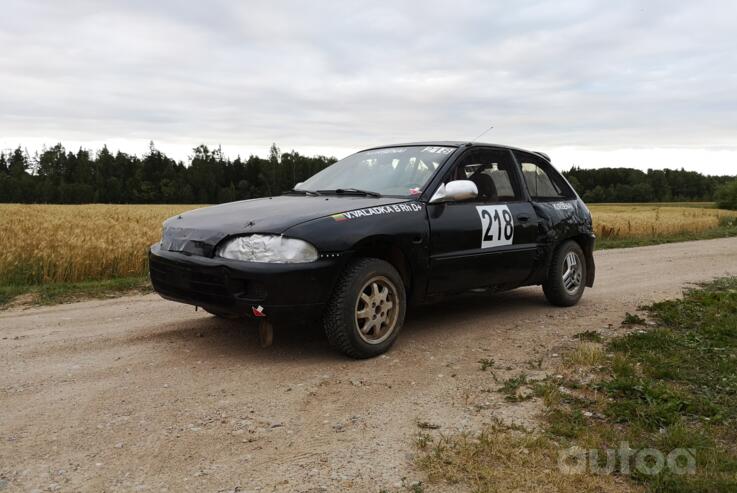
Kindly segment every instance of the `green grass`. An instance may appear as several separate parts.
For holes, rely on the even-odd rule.
[[[526,374],[522,374],[508,379],[503,382],[499,392],[505,394],[505,400],[512,402],[517,402],[529,399],[532,396],[522,396],[519,392],[522,387],[528,383]]]
[[[24,305],[46,305],[71,302],[94,298],[106,298],[135,293],[146,293],[151,291],[150,283],[147,277],[129,277],[95,281],[89,281],[74,283],[55,283],[39,285],[27,285],[23,286],[13,285],[0,286],[0,310],[17,303]]]
[[[23,286],[8,285],[6,286],[0,286],[0,309],[9,303],[18,296],[19,296],[27,292],[27,288]]]
[[[573,337],[582,341],[592,342],[597,343],[601,343],[603,340],[601,334],[597,331],[588,330],[577,334]]]
[[[585,387],[583,393],[595,393],[598,397],[592,401],[569,401],[548,410],[548,431],[551,436],[577,443],[584,443],[587,448],[605,448],[616,441],[627,440],[634,449],[654,448],[667,453],[676,448],[693,449],[697,467],[695,475],[675,475],[666,470],[656,476],[634,475],[633,479],[643,484],[650,491],[737,491],[737,433],[734,428],[737,423],[737,277],[717,281],[686,293],[684,299],[658,303],[647,308],[659,327],[645,331],[640,330],[611,341],[607,347],[615,356],[601,378]],[[605,419],[593,422],[583,416],[584,411],[600,413]]]
[[[632,314],[627,312],[624,319],[621,323],[623,325],[633,326],[636,325],[646,325],[646,320],[636,314]]]
[[[480,365],[480,369],[481,371],[485,371],[490,368],[493,369],[496,362],[492,359],[487,358],[483,358],[478,361]]]
[[[607,356],[596,361],[597,366],[587,371],[560,369],[561,374],[533,386],[535,397],[541,398],[545,406],[542,432],[536,433],[490,427],[478,436],[456,435],[424,438],[417,465],[435,482],[461,483],[475,491],[499,491],[505,480],[514,486],[549,483],[554,491],[644,490],[654,492],[737,492],[737,278],[725,278],[685,292],[683,299],[661,302],[645,308],[657,326],[644,329],[632,326],[633,332],[604,342]],[[617,450],[624,441],[634,450],[656,449],[666,456],[675,449],[688,449],[695,460],[695,474],[677,474],[667,468],[654,475],[643,474],[631,460],[629,472],[619,460],[612,474],[600,475],[590,471],[576,478],[579,483],[569,484],[559,473],[558,463],[554,459],[560,451],[575,446],[598,451],[600,457],[606,457],[605,450]],[[581,347],[601,340],[600,334],[589,330],[575,336],[582,341],[564,360]],[[505,382],[500,391],[514,397],[526,380],[519,377]],[[524,441],[526,452],[522,457],[514,455]],[[536,471],[527,458],[532,457],[541,464]],[[495,466],[505,471],[503,475],[496,473]],[[494,443],[505,444],[501,449]]]

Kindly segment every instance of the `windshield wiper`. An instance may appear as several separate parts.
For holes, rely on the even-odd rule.
[[[317,191],[308,190],[304,189],[299,189],[296,188],[292,189],[285,193],[300,193],[306,195],[319,196],[322,194]]]
[[[371,191],[363,190],[355,188],[339,188],[334,190],[322,190],[319,192],[326,193],[333,193],[341,195],[362,195],[374,197],[381,197],[381,193]]]

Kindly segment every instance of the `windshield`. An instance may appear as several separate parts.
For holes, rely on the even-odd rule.
[[[298,190],[321,191],[319,192],[352,189],[374,192],[384,195],[410,197],[419,195],[433,174],[456,149],[455,147],[430,146],[404,146],[376,149],[359,152],[337,162],[297,186]]]

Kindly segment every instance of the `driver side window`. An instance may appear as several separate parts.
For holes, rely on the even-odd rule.
[[[520,200],[519,189],[515,181],[515,173],[509,153],[505,151],[488,149],[473,150],[464,157],[446,181],[457,180],[469,180],[474,182],[479,192],[476,202],[488,203],[501,202],[508,202]]]

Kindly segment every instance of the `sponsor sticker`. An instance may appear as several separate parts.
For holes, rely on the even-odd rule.
[[[552,203],[552,207],[555,209],[560,211],[571,210],[574,208],[572,204],[568,202],[554,202],[556,203]]]
[[[397,154],[406,152],[408,148],[383,148],[385,149],[380,149],[368,151],[363,152],[366,155],[373,155],[380,154],[378,155],[389,154]]]
[[[452,153],[455,149],[456,148],[448,147],[429,146],[422,149],[422,152],[427,152],[439,154],[448,155]]]
[[[341,222],[352,219],[363,217],[400,213],[417,212],[422,210],[422,204],[415,202],[408,203],[396,204],[359,209],[342,213],[332,215],[331,217],[337,222]]]

